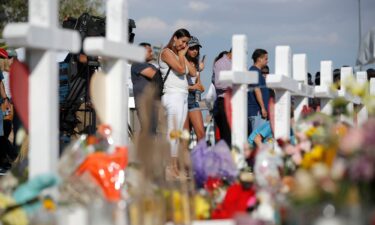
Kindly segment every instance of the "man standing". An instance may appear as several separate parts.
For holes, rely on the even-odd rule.
[[[144,116],[148,114],[142,111],[146,106],[141,104],[140,99],[143,93],[144,93],[145,87],[151,84],[152,80],[154,76],[158,70],[154,65],[150,63],[153,59],[153,52],[151,44],[145,42],[138,44],[146,49],[146,62],[138,63],[133,63],[131,67],[131,78],[133,85],[133,89],[135,104],[135,109],[136,107],[138,117],[141,125],[141,129],[143,129],[145,124],[145,120]],[[152,134],[156,134],[157,122],[156,110],[153,110],[150,120],[150,128]]]
[[[268,54],[266,50],[262,49],[257,49],[252,53],[252,57],[254,64],[248,69],[251,71],[255,71],[258,73],[258,77],[259,83],[257,84],[253,84],[249,85],[248,98],[248,136],[254,130],[261,125],[266,122],[267,118],[267,113],[269,97],[269,92],[267,86],[266,88],[266,83],[265,78],[262,74],[262,70],[268,63]]]
[[[224,51],[219,54],[214,60],[213,75],[214,86],[215,86],[217,97],[214,108],[214,112],[213,112],[216,125],[218,126],[220,134],[220,138],[226,142],[229,147],[231,147],[231,132],[230,128],[225,111],[224,101],[224,97],[225,91],[232,85],[225,83],[221,82],[219,78],[221,71],[226,71],[231,70],[232,66],[232,54],[231,50],[228,52]]]

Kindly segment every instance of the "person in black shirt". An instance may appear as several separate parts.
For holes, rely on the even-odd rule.
[[[138,117],[141,125],[142,130],[145,125],[145,120],[144,115],[148,115],[143,111],[145,105],[140,101],[142,95],[146,87],[147,86],[152,83],[152,79],[156,73],[158,69],[154,65],[150,63],[153,59],[153,52],[151,44],[143,42],[143,43],[138,44],[146,49],[146,62],[138,63],[133,63],[131,67],[131,78],[133,85],[133,89],[135,104],[135,109],[136,107]],[[156,110],[152,110],[150,121],[150,131],[152,134],[156,134],[157,123],[157,119]]]

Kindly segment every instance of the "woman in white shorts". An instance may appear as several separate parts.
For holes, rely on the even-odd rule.
[[[188,108],[187,104],[188,90],[188,86],[187,75],[196,76],[196,70],[187,60],[185,56],[188,49],[188,43],[191,37],[189,32],[185,29],[178,29],[172,36],[168,44],[161,52],[159,62],[160,69],[163,75],[164,84],[162,102],[166,110],[167,114],[168,131],[167,138],[169,139],[171,146],[171,154],[172,158],[171,165],[173,176],[178,176],[178,164],[177,162],[179,143],[178,139],[171,139],[170,136],[171,131],[176,130],[182,130],[187,114]]]

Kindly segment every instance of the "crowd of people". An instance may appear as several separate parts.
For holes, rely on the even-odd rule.
[[[156,87],[157,77],[161,77],[162,83],[160,93],[155,95],[155,103],[159,102],[165,108],[165,118],[167,122],[167,137],[171,146],[170,152],[172,160],[172,169],[177,176],[178,172],[177,158],[181,143],[178,138],[171,138],[170,132],[186,130],[194,132],[198,141],[205,139],[205,129],[200,105],[201,95],[205,90],[200,77],[201,73],[205,68],[205,55],[201,56],[202,45],[197,36],[191,35],[187,29],[178,29],[173,34],[165,47],[161,49],[160,53],[155,59],[152,44],[145,42],[138,44],[146,49],[146,61],[141,63],[133,63],[131,67],[131,77],[135,102],[135,106],[141,126],[141,130],[145,129],[145,120],[149,121],[148,132],[152,135],[158,134],[158,122],[161,115],[156,109],[149,113],[142,113],[146,107],[141,100],[144,89],[152,83]],[[248,86],[248,140],[250,145],[255,147],[268,140],[272,139],[272,131],[273,107],[275,95],[274,91],[266,86],[266,78],[269,74],[268,59],[268,52],[264,49],[255,49],[251,56],[253,63],[248,70],[256,72],[259,82]],[[224,97],[227,91],[231,88],[230,84],[221,82],[219,78],[221,71],[232,70],[232,50],[219,52],[213,63],[213,68],[211,80],[216,92],[216,98],[212,112],[219,139],[224,140],[227,145],[231,147],[231,129],[227,119],[225,102]],[[0,118],[1,164],[0,169],[4,167],[8,168],[14,154],[5,153],[3,146],[15,144],[14,140],[10,141],[9,133],[14,125],[12,121],[5,117],[11,108],[11,95],[9,91],[9,84],[4,85],[4,74],[8,75],[9,67],[13,59],[17,57],[15,51],[6,51],[1,49],[0,56],[3,60],[0,70],[0,103],[3,107],[0,111]],[[313,82],[310,72],[308,76],[308,85],[320,85],[320,75],[318,71]],[[309,106],[319,111],[319,102],[311,98]],[[338,82],[340,78],[340,70],[336,69],[334,73],[334,81]],[[374,69],[368,69],[369,78],[374,77]]]
[[[171,155],[173,159],[173,167],[177,175],[178,172],[177,165],[177,155],[180,143],[178,139],[170,138],[170,132],[174,130],[180,130],[184,129],[195,132],[198,141],[205,138],[205,131],[202,114],[199,105],[200,95],[205,89],[201,81],[200,75],[201,71],[205,68],[204,57],[200,57],[200,51],[202,47],[199,40],[196,36],[192,36],[186,29],[179,29],[173,34],[168,43],[161,51],[158,59],[153,62],[152,51],[152,45],[148,43],[139,44],[147,49],[147,61],[144,63],[136,63],[132,65],[131,73],[134,91],[136,109],[138,113],[141,124],[143,119],[139,112],[142,107],[139,100],[144,88],[149,84],[153,83],[153,76],[160,70],[164,82],[164,86],[162,92],[161,102],[166,111],[168,133],[167,137],[171,145]],[[274,116],[273,110],[275,94],[273,90],[267,87],[266,82],[266,78],[269,73],[268,60],[268,52],[264,49],[255,49],[251,56],[253,63],[248,69],[257,73],[259,82],[248,86],[248,142],[253,147],[259,146],[263,142],[269,141],[272,137],[273,132],[271,120]],[[231,146],[231,130],[227,118],[224,96],[230,87],[231,88],[230,84],[221,82],[219,78],[221,71],[231,70],[232,66],[232,49],[228,51],[223,51],[218,54],[213,63],[212,80],[216,93],[216,98],[212,112],[217,130],[219,138],[225,141],[228,146]],[[309,85],[320,85],[320,77],[319,72],[315,75],[315,79],[313,82],[310,72],[308,75]],[[152,114],[152,125],[151,133],[156,134],[157,130],[157,117],[155,117],[156,112]],[[315,110],[319,110],[319,102],[311,98],[308,106]],[[334,70],[334,82],[340,81],[340,70]],[[372,69],[368,69],[369,76],[371,76]],[[291,130],[291,138],[293,133]]]

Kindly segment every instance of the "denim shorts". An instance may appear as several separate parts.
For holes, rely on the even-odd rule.
[[[188,110],[189,112],[193,111],[201,109],[200,108],[199,103],[196,101],[195,96],[195,91],[191,91],[190,93],[189,91],[188,98]]]

